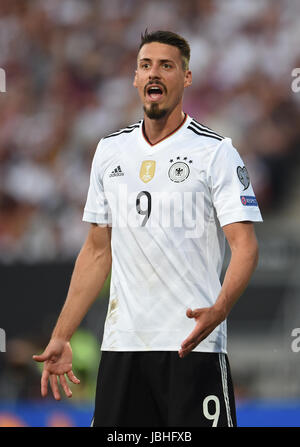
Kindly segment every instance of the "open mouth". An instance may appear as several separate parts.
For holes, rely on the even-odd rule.
[[[161,86],[157,85],[151,85],[147,87],[146,91],[148,98],[152,101],[157,101],[161,99],[163,95],[163,89]]]

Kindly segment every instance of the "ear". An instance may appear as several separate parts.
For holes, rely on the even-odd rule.
[[[137,87],[137,70],[135,70],[135,74],[133,82],[133,85],[136,89]]]
[[[184,87],[189,87],[192,83],[192,72],[190,70],[186,70],[185,74]]]

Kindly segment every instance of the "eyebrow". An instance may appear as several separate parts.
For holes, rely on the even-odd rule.
[[[141,63],[139,62],[150,62],[153,60],[149,58],[142,58],[137,62]],[[171,63],[169,62],[174,63],[174,61],[173,60],[165,59],[160,59],[159,62],[166,63],[166,62]]]

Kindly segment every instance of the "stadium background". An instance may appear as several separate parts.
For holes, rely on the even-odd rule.
[[[83,383],[74,390],[73,398],[56,403],[52,398],[40,399],[40,370],[30,357],[44,348],[65,298],[75,258],[87,233],[87,225],[81,221],[89,180],[90,163],[98,140],[104,135],[138,120],[143,113],[132,83],[140,34],[146,29],[170,29],[183,35],[191,43],[193,84],[185,93],[184,110],[201,122],[230,137],[246,162],[265,222],[256,227],[260,245],[260,262],[248,288],[229,317],[229,349],[238,405],[238,421],[241,426],[300,426],[300,393],[298,344],[300,275],[300,159],[299,155],[300,135],[299,119],[300,93],[293,87],[293,69],[300,66],[300,3],[296,0],[186,0],[49,0],[3,0],[0,4],[0,66],[6,72],[6,92],[0,92],[0,260],[1,292],[0,326],[6,333],[6,352],[0,352],[0,426],[88,426],[91,418],[96,374],[99,360],[99,346],[107,305],[109,280],[73,338],[74,368]]]

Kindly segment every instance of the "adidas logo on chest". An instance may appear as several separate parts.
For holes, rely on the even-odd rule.
[[[117,166],[111,173],[109,176],[109,177],[113,177],[124,176],[124,172],[122,170],[120,166]]]

